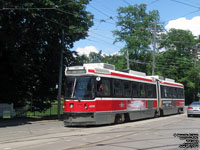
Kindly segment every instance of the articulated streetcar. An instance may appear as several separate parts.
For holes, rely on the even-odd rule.
[[[65,126],[94,125],[108,124],[125,122],[125,121],[141,119],[178,113],[182,113],[184,109],[184,87],[182,84],[178,83],[171,79],[165,79],[159,76],[148,76],[144,73],[130,70],[126,72],[119,71],[115,71],[115,67],[113,65],[101,63],[92,63],[90,64],[85,64],[82,66],[67,67],[65,71],[66,78],[65,83],[64,117],[64,122]]]

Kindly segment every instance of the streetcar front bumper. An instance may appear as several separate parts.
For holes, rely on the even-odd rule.
[[[65,127],[66,126],[79,126],[94,125],[96,124],[95,113],[93,112],[84,112],[86,113],[80,112],[82,113],[76,112],[64,112],[63,117]]]

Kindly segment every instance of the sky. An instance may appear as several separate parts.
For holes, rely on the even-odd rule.
[[[88,55],[90,52],[94,52],[98,53],[101,49],[103,54],[111,55],[118,53],[120,49],[124,47],[124,43],[117,43],[113,44],[115,38],[113,35],[112,31],[117,29],[116,25],[117,17],[116,19],[117,13],[117,9],[120,7],[125,7],[129,5],[132,5],[144,3],[147,4],[147,11],[158,10],[160,15],[160,22],[162,22],[166,30],[173,28],[179,29],[190,30],[195,36],[200,35],[200,0],[92,0],[87,6],[87,11],[91,12],[94,16],[94,25],[90,28],[88,34],[90,35],[86,39],[75,42],[74,47],[70,50],[77,51],[80,55],[84,54]]]

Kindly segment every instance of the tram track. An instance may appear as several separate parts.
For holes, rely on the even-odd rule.
[[[34,139],[34,137],[40,137],[44,136],[57,134],[62,133],[64,132],[62,131],[58,131],[54,132],[41,134],[32,134],[28,136],[24,136],[16,139],[15,138],[11,139],[3,140],[0,141],[0,144],[9,143],[19,142],[24,141],[28,141],[37,140],[39,139]],[[34,131],[30,131],[30,130],[29,128],[29,132],[32,132]],[[75,131],[73,130],[71,131],[69,132],[71,132]],[[40,130],[36,131],[39,132],[39,131]],[[36,132],[35,130],[34,132]],[[69,136],[71,136],[70,134]],[[30,138],[32,139],[29,139]]]
[[[185,118],[180,118],[175,121],[170,122],[159,126],[159,125],[149,128],[140,128],[137,132],[134,128],[134,130],[126,131],[120,131],[117,129],[121,129],[129,127],[134,127],[136,128],[140,126],[140,125],[144,125],[150,123],[162,122],[162,120],[166,120],[172,118],[181,116],[184,114],[180,115],[175,115],[167,117],[163,117],[159,118],[144,120],[133,122],[126,123],[122,124],[108,126],[92,127],[93,130],[95,127],[95,131],[91,131],[91,128],[75,128],[71,128],[70,133],[69,130],[66,136],[66,131],[62,129],[62,130],[55,132],[41,134],[29,136],[24,137],[16,139],[4,140],[0,141],[0,145],[5,144],[5,145],[10,144],[24,143],[22,145],[25,143],[30,143],[29,145],[19,146],[13,149],[18,150],[26,148],[30,148],[35,146],[35,143],[37,143],[37,146],[41,146],[45,143],[52,143],[56,144],[57,142],[64,141],[70,141],[72,138],[75,142],[77,140],[76,138],[92,136],[93,135],[114,134],[116,133],[117,135],[107,137],[103,139],[100,139],[94,142],[88,142],[80,145],[69,147],[62,150],[71,150],[85,148],[95,146],[104,142],[108,142],[113,140],[122,138],[127,136],[140,134],[143,133],[158,129],[163,127],[172,125],[182,121]]]
[[[90,147],[98,145],[98,144],[101,145],[101,143],[110,141],[121,138],[132,135],[135,135],[143,133],[154,130],[156,130],[159,128],[157,127],[152,127],[154,128],[149,128],[144,130],[140,130],[136,132],[130,132],[126,134],[115,136],[111,138],[97,141],[97,142],[90,143],[79,146],[71,147],[72,148],[62,149],[65,150],[70,150],[81,149],[85,148],[83,149]],[[160,128],[174,124],[182,121],[184,119],[179,119],[178,121],[172,122],[158,127]],[[184,115],[183,113],[182,115]],[[102,145],[104,145],[103,143]]]

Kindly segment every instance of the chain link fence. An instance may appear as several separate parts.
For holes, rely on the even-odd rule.
[[[57,113],[58,109],[57,110],[58,106],[58,105],[55,103],[50,105],[52,106],[48,109],[42,112],[36,111],[30,111],[30,106],[28,106],[21,108],[15,108],[15,110],[13,104],[0,104],[0,118],[5,118],[22,117],[43,117],[52,116],[56,116],[58,112]],[[62,103],[60,108],[61,108],[60,113],[62,116],[63,112],[63,105]]]

